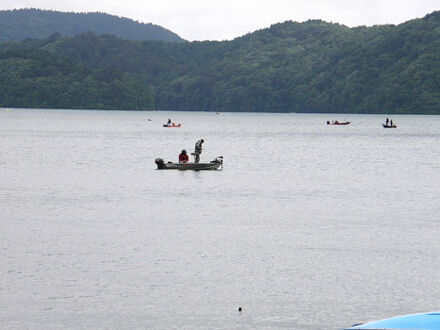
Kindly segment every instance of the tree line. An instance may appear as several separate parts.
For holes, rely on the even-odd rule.
[[[83,33],[74,37],[65,37],[55,34],[46,39],[32,39],[17,43],[0,43],[0,106],[14,106],[67,108],[191,110],[218,111],[372,113],[440,114],[440,12],[435,12],[422,18],[395,25],[350,28],[317,20],[302,23],[288,22],[280,23],[230,41],[185,42],[181,43],[158,41],[132,41],[109,35],[99,36],[91,32]]]

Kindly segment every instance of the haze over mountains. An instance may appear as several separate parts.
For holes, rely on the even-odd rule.
[[[92,31],[70,37],[54,34],[44,39],[0,44],[0,106],[7,107],[114,109],[157,109],[223,111],[307,112],[440,114],[440,11],[399,25],[350,28],[317,20],[301,23],[283,22],[230,41],[172,42],[148,40],[134,41]]]

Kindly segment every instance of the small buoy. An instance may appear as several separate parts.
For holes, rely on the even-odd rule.
[[[238,311],[241,312],[242,312],[242,307],[238,307]]]

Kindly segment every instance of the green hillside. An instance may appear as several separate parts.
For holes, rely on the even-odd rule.
[[[132,41],[87,33],[70,38],[54,35],[44,40],[30,40],[20,43],[6,43],[0,46],[0,106],[19,106],[25,99],[29,107],[56,107],[48,103],[54,96],[66,107],[140,109],[159,109],[225,111],[370,113],[440,114],[440,12],[435,12],[421,19],[413,20],[397,26],[392,25],[354,28],[317,21],[309,21],[304,23],[284,22],[230,41],[173,43],[152,41]],[[55,88],[62,88],[54,80],[66,81],[65,89],[69,90],[71,78],[84,90],[88,90],[86,76],[80,72],[85,72],[94,79],[96,93],[105,86],[98,73],[111,72],[115,89],[122,84],[125,97],[119,98],[111,93],[112,98],[95,103],[92,96],[81,104],[69,105],[72,100],[62,98]],[[13,72],[16,86],[25,86],[40,79],[39,84],[46,85],[44,98],[30,98],[29,88],[23,88],[20,94],[8,87],[9,81],[5,76]],[[63,62],[66,72],[60,69],[57,74],[34,68],[50,64],[35,64],[30,54],[46,52],[53,58],[48,62]],[[136,90],[138,100],[145,99],[146,103],[129,102],[130,90]],[[17,59],[27,62],[28,71],[23,71]],[[22,52],[19,58],[16,52]]]
[[[0,52],[0,105],[4,106],[38,108],[85,109],[132,109],[137,110],[150,109],[154,107],[154,100],[151,88],[134,77],[111,69],[89,69],[75,63],[68,59],[50,52],[39,47],[19,47],[15,46],[7,47]]]
[[[85,32],[90,31],[97,35],[109,34],[122,38],[132,40],[152,40],[173,41],[182,42],[184,40],[174,33],[158,25],[140,23],[127,18],[120,17],[102,13],[81,13],[63,12],[34,9],[19,9],[17,10],[8,10],[0,11],[0,42],[7,41],[21,41],[30,38],[36,38],[41,39],[46,38],[55,33],[59,33],[63,36],[74,36]]]

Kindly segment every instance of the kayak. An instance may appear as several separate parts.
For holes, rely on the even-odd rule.
[[[388,125],[382,124],[384,128],[397,128],[397,125],[393,125],[395,124],[391,125]]]
[[[180,122],[179,124],[172,123],[174,124],[169,125],[167,124],[163,124],[163,127],[171,127],[169,128],[176,127],[181,127],[181,126]]]
[[[342,329],[345,330],[367,329],[374,330],[389,330],[393,329],[410,330],[429,330],[440,329],[440,312],[433,312],[431,313],[426,313],[414,314],[396,317],[362,324],[356,324],[348,328]]]
[[[212,161],[208,163],[196,163],[192,162],[182,163],[164,162],[163,158],[156,158],[155,161],[158,170],[193,170],[197,171],[202,170],[215,170],[223,168],[223,157],[219,156]]]

